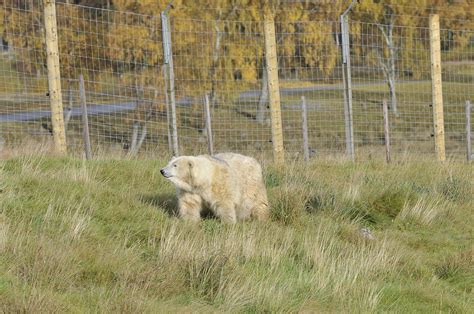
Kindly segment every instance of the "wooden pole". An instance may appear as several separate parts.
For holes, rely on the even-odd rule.
[[[82,73],[79,77],[79,82],[80,98],[82,115],[83,129],[83,135],[85,155],[88,160],[92,158],[92,153],[90,139],[89,128],[87,108],[87,104],[86,97],[84,79]]]
[[[470,120],[472,105],[470,101],[466,101],[466,129],[467,149],[467,160],[468,162],[472,160],[473,159],[472,150],[472,143],[471,124],[471,118]]]
[[[175,99],[174,72],[173,59],[171,43],[171,34],[169,20],[168,11],[161,12],[162,24],[163,48],[164,55],[165,71],[166,74],[164,78],[168,80],[168,89],[167,93],[168,93],[171,106],[171,123],[173,143],[173,156],[179,156],[178,134],[177,127],[176,100]]]
[[[209,97],[207,93],[205,96],[205,101],[204,106],[205,104],[206,124],[206,131],[208,146],[208,150],[210,155],[214,155],[213,141],[211,123],[210,104]]]
[[[269,14],[266,14],[264,20],[265,48],[266,68],[268,76],[268,87],[270,108],[272,139],[274,159],[275,163],[280,164],[284,164],[284,156],[283,137],[281,113],[279,84],[278,75],[277,53],[276,46],[275,29],[273,17]]]
[[[307,108],[305,98],[305,96],[301,96],[301,101],[302,111],[301,109],[302,115],[302,123],[303,143],[303,153],[304,159],[305,161],[309,161],[309,152],[308,133],[307,112]]]
[[[49,92],[54,143],[56,152],[60,154],[66,154],[67,152],[65,129],[63,111],[60,69],[58,43],[55,0],[43,0],[44,8],[44,19],[46,39],[47,60],[48,78]]]
[[[437,155],[439,161],[446,161],[445,146],[444,115],[443,110],[442,80],[441,71],[441,54],[440,35],[439,16],[435,14],[436,15],[430,15],[429,21],[430,29],[430,41],[431,63],[432,92],[433,106],[434,131],[435,141],[435,147]]]
[[[390,141],[389,126],[389,114],[387,101],[385,98],[383,101],[383,109],[384,129],[385,146],[386,156],[386,162],[389,163],[391,162]]]

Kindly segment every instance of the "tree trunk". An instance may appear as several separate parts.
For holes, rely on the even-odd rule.
[[[383,52],[379,56],[379,61],[383,69],[384,75],[389,88],[390,94],[391,109],[396,116],[398,116],[397,100],[396,93],[396,63],[397,53],[393,35],[394,21],[391,17],[389,24],[385,26],[381,25],[378,26],[386,42],[389,54],[388,60],[383,60]],[[385,29],[386,26],[387,32]]]
[[[393,76],[394,77],[390,76],[388,80],[388,84],[390,92],[391,108],[393,112],[396,116],[398,116],[397,105],[397,100],[395,82],[395,77]]]
[[[393,23],[392,21],[389,30],[389,73],[388,82],[390,91],[391,105],[392,110],[395,115],[398,116],[397,104],[396,89],[395,85],[396,83],[396,66],[395,64],[397,55],[396,54],[396,49],[393,37]]]
[[[265,119],[265,114],[267,107],[266,109],[268,102],[268,76],[266,68],[266,64],[264,60],[263,62],[264,66],[263,68],[262,79],[261,91],[258,104],[256,116],[256,121],[261,124],[263,124]]]

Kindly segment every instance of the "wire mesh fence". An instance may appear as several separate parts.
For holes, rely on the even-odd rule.
[[[172,152],[172,101],[176,106],[176,124],[180,154],[202,153],[208,151],[204,99],[207,94],[210,104],[214,151],[272,152],[272,135],[265,54],[265,36],[262,12],[250,13],[236,6],[215,14],[179,14],[172,10],[169,15],[174,77],[174,98],[170,99],[169,74],[166,70],[162,18],[159,14],[144,14],[63,3],[56,3],[62,94],[67,143],[71,151],[82,151],[83,129],[79,77],[83,75],[92,150],[105,149],[134,153],[148,150]],[[430,32],[427,17],[416,17],[416,23],[391,15],[382,21],[374,22],[360,14],[349,15],[350,86],[345,88],[341,29],[339,17],[342,11],[324,15],[302,7],[291,7],[280,9],[275,16],[275,21],[284,147],[291,154],[303,154],[302,97],[306,101],[309,149],[311,157],[346,154],[346,120],[347,88],[351,93],[354,142],[356,157],[365,158],[384,154],[384,128],[382,104],[385,99],[389,105],[389,121],[392,151],[395,155],[410,153],[434,157]],[[49,102],[42,0],[28,1],[2,1],[0,17],[4,21],[0,59],[0,133],[4,146],[14,147],[27,138],[41,143],[51,138],[52,130]],[[465,102],[474,100],[474,30],[467,23],[443,23],[441,19],[441,48],[446,149],[448,156],[465,157],[467,139]]]

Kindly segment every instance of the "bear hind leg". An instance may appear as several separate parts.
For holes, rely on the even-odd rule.
[[[230,224],[235,224],[237,221],[235,206],[232,204],[220,204],[213,206],[215,210],[213,210],[215,214],[222,222]]]
[[[256,220],[259,221],[266,221],[268,220],[270,215],[268,205],[264,203],[262,203],[253,207],[251,211],[251,218]]]

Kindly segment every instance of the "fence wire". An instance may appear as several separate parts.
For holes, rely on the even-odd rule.
[[[93,149],[111,149],[127,152],[151,150],[170,152],[170,102],[165,72],[161,18],[159,14],[149,15],[61,3],[57,3],[57,15],[62,91],[67,140],[70,149],[80,151],[83,145],[79,77],[84,76],[90,130]],[[170,14],[178,139],[181,154],[205,153],[207,149],[206,125],[204,101],[206,93],[210,101],[214,151],[268,152],[272,150],[263,25],[261,18],[235,14],[217,18],[201,17],[191,18]],[[392,150],[396,154],[434,155],[432,93],[428,20],[413,26],[390,23],[377,23],[351,18],[349,22],[354,140],[356,155],[363,158],[384,154],[383,101],[388,101]],[[346,151],[341,33],[338,14],[303,22],[297,14],[287,15],[280,13],[275,20],[284,142],[285,151],[300,155],[303,150],[301,106],[303,96],[306,100],[310,156],[343,155]],[[43,15],[41,1],[24,2],[3,1],[0,14],[4,22],[0,60],[0,133],[3,145],[14,147],[26,138],[41,143],[50,139],[52,131],[49,106]],[[474,100],[474,30],[461,29],[441,29],[444,108],[447,152],[449,156],[464,156],[466,148],[465,102]]]

